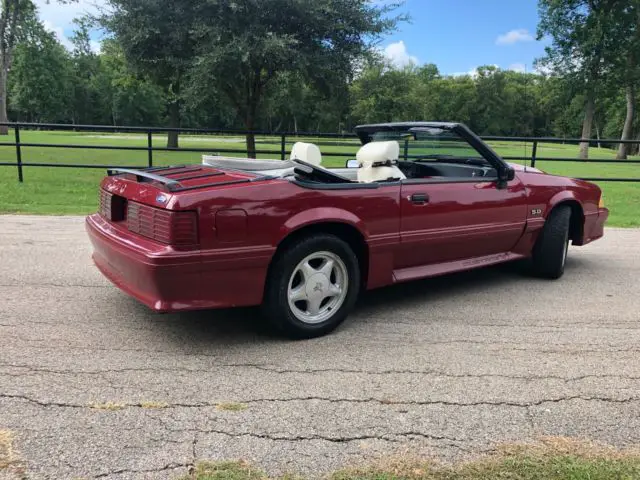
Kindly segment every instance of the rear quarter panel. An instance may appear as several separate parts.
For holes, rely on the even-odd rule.
[[[369,246],[369,263],[377,268],[369,270],[369,287],[391,282],[393,254],[399,240],[400,209],[399,205],[400,185],[381,186],[377,188],[361,188],[330,190],[307,188],[285,180],[273,180],[191,192],[175,196],[171,207],[178,209],[196,209],[199,213],[199,226],[203,257],[210,255],[220,256],[223,251],[231,266],[243,257],[250,256],[261,259],[250,272],[253,280],[264,286],[266,269],[280,242],[290,234],[306,226],[323,222],[337,222],[351,225],[361,233]]]

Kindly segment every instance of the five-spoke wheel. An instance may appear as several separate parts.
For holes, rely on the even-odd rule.
[[[265,295],[264,310],[274,325],[291,336],[299,338],[308,338],[323,335],[337,327],[346,317],[355,302],[360,287],[360,272],[358,260],[352,249],[344,240],[329,234],[318,234],[301,238],[279,252],[270,269]]]
[[[298,263],[289,279],[288,294],[289,305],[294,315],[302,322],[313,324],[322,322],[331,316],[332,312],[339,308],[344,301],[348,288],[348,275],[346,266],[339,256],[329,251],[321,251],[308,256]]]

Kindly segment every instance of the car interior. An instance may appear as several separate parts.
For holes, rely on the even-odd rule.
[[[486,178],[497,178],[497,172],[487,161],[476,155],[462,154],[412,155],[410,159],[400,159],[400,143],[396,140],[379,139],[365,144],[358,151],[355,159],[349,160],[344,168],[327,168],[322,165],[323,159],[320,149],[315,143],[298,142],[293,145],[289,160],[261,160],[203,155],[203,163],[216,167],[258,172],[263,175],[275,176],[312,184],[345,184],[356,183],[363,184],[397,182],[408,179],[466,179],[479,177]]]

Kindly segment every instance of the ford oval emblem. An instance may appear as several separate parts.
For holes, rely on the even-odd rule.
[[[156,201],[163,204],[167,201],[167,197],[165,195],[161,194],[156,197]]]

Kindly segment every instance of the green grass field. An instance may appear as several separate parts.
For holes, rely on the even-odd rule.
[[[0,213],[69,214],[85,214],[96,210],[98,184],[105,173],[104,169],[24,167],[24,183],[17,182],[17,167],[0,166]],[[127,151],[32,147],[22,147],[22,158],[25,163],[103,164],[126,166],[147,165],[147,151]],[[146,134],[125,134],[21,131],[21,142],[28,143],[134,146],[147,147]],[[605,203],[611,210],[609,225],[622,226],[640,226],[640,183],[598,182],[604,192]],[[577,177],[623,177],[640,178],[640,164],[601,164],[578,162],[547,162],[539,161],[536,166],[549,173]],[[216,136],[183,136],[179,139],[182,148],[202,148],[213,154],[218,153],[229,156],[244,156],[244,137]],[[354,157],[358,147],[357,140],[308,139],[320,143],[323,153],[347,153],[350,155],[323,158],[326,166],[343,166],[346,160]],[[154,166],[200,162],[202,153],[181,151],[157,152],[153,152]],[[574,145],[539,144],[537,157],[577,157],[578,147]],[[531,144],[504,142],[493,142],[492,146],[503,156],[528,156],[531,152]],[[258,137],[258,150],[280,150],[279,139]],[[0,162],[15,162],[15,147],[0,146]],[[611,150],[592,148],[589,156],[593,159],[614,159],[615,153]],[[154,147],[166,147],[166,135],[154,135]],[[279,154],[260,154],[259,158],[279,158]],[[287,139],[286,149],[290,151],[294,138]],[[220,152],[220,149],[237,149],[238,153]],[[11,142],[15,139],[12,134],[0,141]]]

